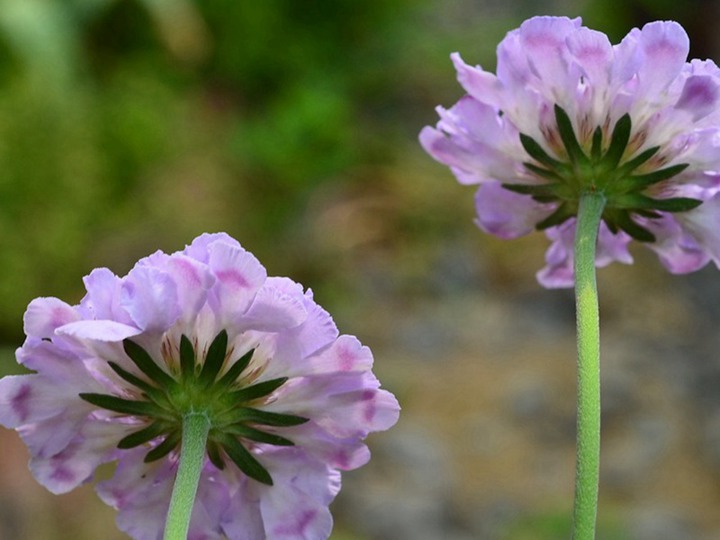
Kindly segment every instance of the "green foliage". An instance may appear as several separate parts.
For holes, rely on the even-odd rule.
[[[269,0],[257,3],[228,0],[4,0],[0,18],[0,341],[15,344],[22,338],[21,314],[32,297],[54,295],[76,303],[83,292],[79,277],[101,264],[123,274],[134,260],[158,248],[174,251],[202,231],[228,230],[279,273],[324,280],[314,288],[333,288],[328,272],[336,261],[320,261],[321,250],[308,241],[307,221],[321,190],[357,193],[370,199],[389,196],[419,197],[412,182],[404,189],[386,174],[401,175],[409,153],[418,152],[416,137],[420,126],[435,121],[431,106],[456,100],[459,92],[447,54],[459,49],[468,61],[493,69],[495,44],[523,18],[553,10],[531,1],[504,5],[402,0]],[[587,3],[586,23],[622,37],[648,2],[628,2],[623,8],[595,1]],[[434,211],[423,213],[399,203],[404,215],[393,216],[396,233],[444,237],[440,224],[451,221]],[[692,13],[675,5],[673,15],[688,18]],[[406,249],[416,252],[411,238]]]
[[[21,337],[21,316],[27,301],[38,295],[54,295],[76,302],[82,293],[80,277],[96,265],[107,265],[119,273],[126,271],[130,261],[159,247],[173,250],[205,230],[229,230],[251,247],[264,243],[269,254],[302,214],[313,191],[348,168],[384,159],[388,141],[375,141],[367,134],[383,131],[384,117],[374,114],[389,99],[399,100],[403,86],[375,94],[377,70],[402,71],[401,55],[385,37],[410,9],[410,0],[380,0],[297,3],[289,0],[269,2],[116,0],[107,1],[6,0],[0,16],[0,120],[0,339],[16,341]]]

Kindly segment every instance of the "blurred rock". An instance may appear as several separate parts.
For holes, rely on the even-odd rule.
[[[633,540],[699,540],[701,536],[697,530],[685,516],[679,515],[675,509],[655,506],[641,508],[634,511],[631,520],[630,528]]]
[[[461,530],[453,511],[451,496],[454,484],[451,469],[452,461],[443,442],[420,426],[405,423],[373,441],[373,466],[344,476],[344,488],[335,505],[335,511],[339,514],[359,532],[374,540],[394,540],[406,538],[416,540],[470,540],[470,536]]]

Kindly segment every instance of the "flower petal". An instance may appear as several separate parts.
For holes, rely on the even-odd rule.
[[[691,113],[694,122],[710,114],[716,107],[720,94],[720,84],[717,79],[708,75],[695,75],[689,77],[686,81],[679,99],[675,106],[678,109],[684,110]]]
[[[69,336],[79,339],[94,340],[105,342],[119,342],[127,338],[141,334],[142,330],[138,328],[121,323],[109,320],[83,320],[64,325],[56,330],[57,334]]]
[[[33,456],[30,462],[30,469],[34,477],[43,485],[54,494],[66,493],[91,478],[96,468],[102,463],[112,459],[118,441],[124,434],[122,428],[118,430],[118,425],[99,421],[85,423],[80,433],[60,452],[48,458]]]
[[[271,473],[278,484],[282,484],[284,489],[265,488],[260,502],[260,506],[267,537],[279,540],[315,540],[328,538],[332,529],[333,521],[327,506],[332,500],[338,489],[331,484],[339,482],[339,475],[328,470],[324,465],[302,457],[297,454],[294,460],[292,451],[285,451],[282,460],[276,460],[276,464],[284,466],[272,468]]]
[[[239,247],[217,240],[208,246],[209,256],[208,264],[217,280],[212,290],[211,302],[222,323],[233,321],[246,311],[260,288],[267,278],[266,270],[252,254]]]
[[[268,332],[275,332],[284,329],[293,328],[304,322],[307,317],[302,287],[286,278],[268,278],[258,292],[249,308],[243,315],[240,326],[250,329]]]
[[[646,24],[641,30],[638,36],[638,46],[643,55],[643,61],[639,64],[638,77],[641,86],[638,92],[647,100],[651,100],[670,85],[683,68],[689,52],[689,39],[683,28],[676,22],[657,21]]]
[[[520,237],[534,230],[537,223],[552,214],[555,205],[538,203],[528,196],[512,192],[505,188],[498,182],[489,182],[480,186],[476,193],[475,203],[478,216],[475,222],[481,230],[504,239],[510,239]]]
[[[73,307],[62,301],[56,298],[48,297],[50,298],[36,298],[30,302],[24,316],[24,330],[27,335],[42,338],[49,338],[53,337],[55,329],[66,324],[79,320],[80,316]]]
[[[210,257],[210,246],[216,242],[220,242],[238,248],[242,247],[239,242],[224,232],[218,233],[204,233],[193,240],[191,244],[184,249],[182,253],[202,263],[208,264]]]
[[[87,293],[81,302],[80,306],[85,319],[110,319],[130,325],[133,321],[120,305],[120,293],[122,280],[107,268],[99,268],[93,270],[89,275],[83,278]]]
[[[121,298],[120,303],[130,316],[135,324],[143,331],[162,333],[171,327],[180,317],[181,312],[178,300],[177,286],[169,274],[159,269],[145,266],[135,266],[123,281],[121,289]]]
[[[553,241],[546,253],[546,266],[537,273],[538,280],[545,288],[569,288],[574,286],[574,241],[576,222],[574,217],[559,226],[550,228],[546,232],[547,237]],[[606,266],[614,261],[630,264],[633,260],[628,250],[628,245],[631,240],[629,236],[622,232],[614,234],[608,229],[605,223],[601,222],[598,238],[598,245],[595,265],[599,267]]]
[[[682,254],[676,252],[677,261],[672,265],[671,271],[684,273],[699,269],[710,259],[714,261],[716,265],[720,268],[720,194],[717,194],[704,202],[694,210],[669,217],[682,226],[682,232],[675,230],[666,240],[664,256],[667,260],[669,254],[667,249],[672,242]]]
[[[118,527],[136,540],[156,540],[161,538],[169,505],[176,465],[174,461],[162,460],[147,464],[142,461],[148,449],[137,448],[123,453],[113,477],[98,484],[96,490],[101,499],[107,504],[119,511],[117,518]]]

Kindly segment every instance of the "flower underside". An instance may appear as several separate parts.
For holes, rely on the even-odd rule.
[[[536,226],[540,230],[559,225],[568,219],[577,215],[580,196],[588,192],[601,192],[607,201],[602,217],[610,230],[616,234],[620,229],[637,240],[644,242],[654,242],[656,236],[632,219],[633,215],[654,219],[661,217],[660,212],[683,212],[696,208],[703,201],[684,197],[657,199],[644,193],[647,189],[673,177],[687,168],[689,164],[679,164],[647,173],[638,173],[639,168],[657,154],[659,146],[649,148],[621,163],[630,139],[632,124],[629,114],[622,116],[615,125],[605,150],[603,131],[600,125],[595,129],[589,149],[583,149],[575,134],[570,118],[560,106],[555,105],[554,109],[558,132],[568,161],[561,161],[549,155],[538,142],[529,136],[521,133],[520,140],[524,149],[536,163],[525,162],[524,167],[547,183],[540,184],[502,184],[507,190],[528,195],[540,203],[559,203],[555,211]]]
[[[181,443],[183,418],[189,414],[205,414],[211,423],[206,449],[209,460],[219,469],[225,468],[225,455],[249,477],[268,485],[274,484],[270,474],[245,446],[254,442],[280,446],[294,446],[293,441],[266,430],[270,428],[297,426],[309,420],[300,416],[263,411],[257,407],[289,379],[283,377],[252,384],[253,375],[244,372],[252,360],[254,349],[237,359],[221,376],[221,370],[229,354],[227,333],[224,329],[214,339],[207,350],[204,362],[198,362],[195,347],[188,337],[182,335],[179,348],[179,373],[174,376],[163,370],[141,346],[128,339],[122,341],[126,354],[147,380],[129,372],[114,362],[107,362],[113,371],[127,383],[136,388],[140,399],[129,399],[98,393],[81,393],[80,397],[91,404],[118,413],[144,420],[147,426],[121,439],[117,446],[121,449],[130,449],[163,437],[145,456],[146,463],[158,460],[177,448]]]

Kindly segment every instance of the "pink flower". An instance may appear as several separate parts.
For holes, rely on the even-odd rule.
[[[459,81],[468,94],[447,110],[440,107],[437,128],[425,127],[420,134],[421,144],[435,159],[449,166],[461,184],[480,184],[476,195],[477,223],[482,230],[509,240],[539,228],[553,241],[546,257],[547,265],[537,276],[546,287],[567,287],[573,285],[572,248],[578,199],[583,190],[603,191],[607,200],[599,241],[597,266],[615,261],[632,263],[627,244],[634,238],[657,252],[662,263],[673,273],[693,272],[711,261],[720,264],[720,70],[712,61],[686,60],[689,48],[688,36],[676,22],[655,22],[633,30],[617,45],[611,45],[606,35],[582,26],[580,19],[536,16],[509,33],[498,47],[497,75],[466,65],[457,53],[452,55]]]
[[[363,441],[370,432],[388,429],[398,420],[399,405],[372,374],[372,354],[353,337],[339,334],[331,318],[300,285],[286,278],[268,277],[262,264],[234,240],[223,233],[199,236],[185,250],[169,255],[159,252],[139,261],[126,277],[118,277],[106,269],[97,269],[84,279],[88,293],[76,307],[54,298],[37,298],[30,303],[24,319],[27,340],[17,352],[18,362],[36,373],[0,379],[0,424],[17,430],[31,451],[30,469],[38,481],[54,493],[64,493],[92,479],[95,468],[103,462],[118,461],[114,477],[96,486],[101,499],[118,509],[118,527],[139,540],[161,539],[177,464],[182,414],[190,409],[206,411],[211,421],[206,457],[190,526],[190,539],[254,539],[321,540],[329,537],[333,522],[328,507],[340,488],[340,471],[361,467],[371,457]]]

